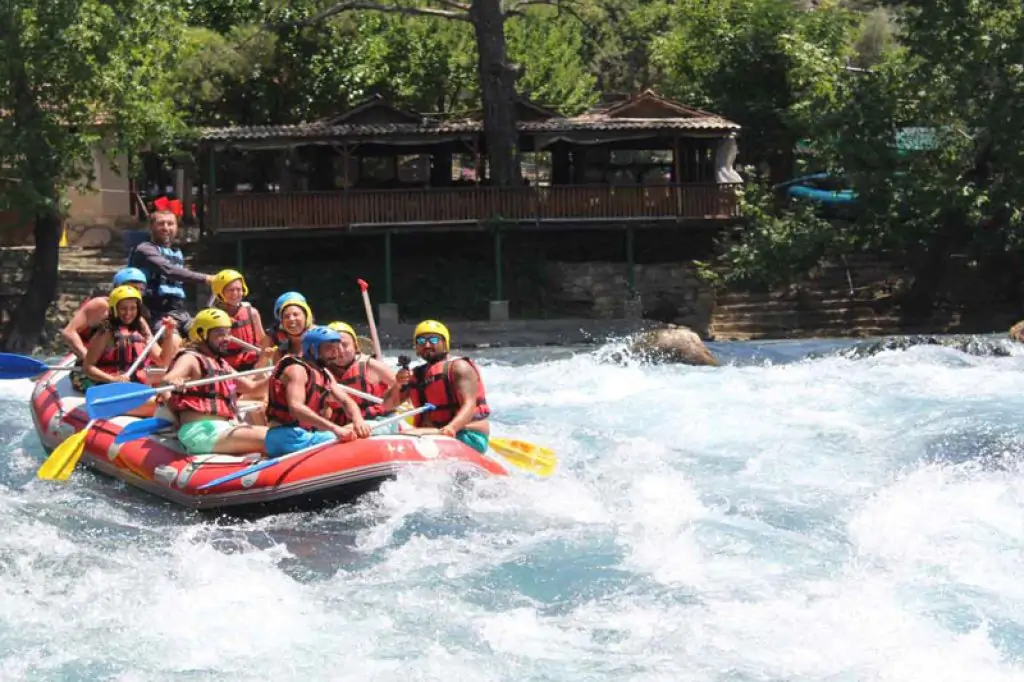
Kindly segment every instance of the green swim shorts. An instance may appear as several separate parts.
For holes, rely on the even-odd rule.
[[[237,426],[235,422],[219,419],[201,419],[186,424],[180,427],[177,436],[189,455],[212,454],[217,441],[225,434]]]
[[[489,445],[489,435],[478,431],[463,429],[456,433],[456,439],[483,454],[487,452]]]

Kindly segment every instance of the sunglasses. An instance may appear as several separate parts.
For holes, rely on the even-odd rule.
[[[415,340],[416,344],[420,346],[425,345],[428,343],[435,345],[439,344],[444,338],[437,335],[432,335],[430,336],[418,336]]]

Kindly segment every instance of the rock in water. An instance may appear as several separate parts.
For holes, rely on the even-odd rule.
[[[966,335],[939,336],[921,335],[909,335],[911,336],[888,337],[875,341],[861,342],[851,347],[834,352],[819,354],[813,354],[808,357],[836,355],[853,359],[870,357],[885,351],[901,351],[915,346],[930,345],[952,348],[969,355],[987,357],[1004,357],[1012,355],[1009,348],[1010,343],[1003,340],[989,339]]]
[[[629,352],[635,356],[654,362],[670,362],[701,366],[719,366],[719,362],[696,333],[687,327],[673,327],[643,332],[633,337],[629,344]]]

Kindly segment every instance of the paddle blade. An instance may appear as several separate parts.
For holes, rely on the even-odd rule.
[[[5,353],[0,353],[0,380],[31,378],[47,370],[48,366],[44,363],[32,357],[15,354]]]
[[[86,428],[70,437],[60,444],[40,467],[37,472],[37,477],[44,480],[55,480],[62,481],[67,480],[84,452],[85,441],[89,430]]]
[[[489,444],[491,448],[505,459],[512,465],[543,477],[551,476],[558,464],[557,456],[552,450],[524,441],[495,438],[491,438]]]
[[[114,440],[114,444],[120,444],[152,435],[164,430],[172,427],[173,423],[170,420],[154,417],[142,419],[127,425],[117,435]]]
[[[91,420],[113,418],[142,405],[152,396],[158,392],[156,390],[137,383],[109,383],[90,387],[86,392],[86,401],[88,414]]]

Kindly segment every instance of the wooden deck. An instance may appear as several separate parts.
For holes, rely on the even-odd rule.
[[[416,226],[424,228],[458,225],[477,225],[492,220],[531,224],[575,222],[712,221],[733,219],[739,216],[734,185],[710,184],[706,185],[668,185],[639,187],[569,186],[507,188],[482,187],[247,194],[218,194],[211,198],[205,224],[209,232],[237,232],[290,229],[331,228],[349,230]]]

